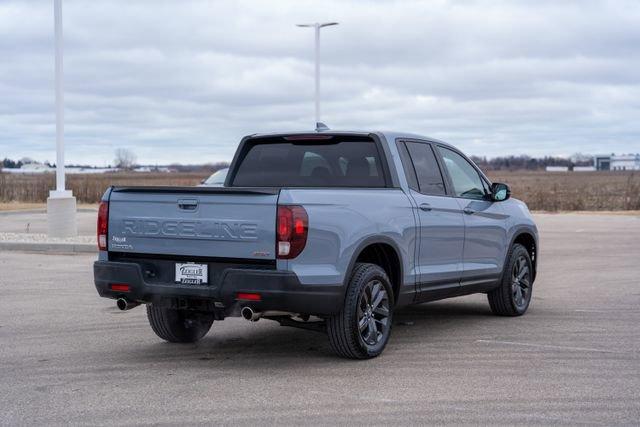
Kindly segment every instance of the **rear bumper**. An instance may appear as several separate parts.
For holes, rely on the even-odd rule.
[[[211,303],[217,309],[223,310],[226,316],[238,316],[242,307],[249,306],[256,311],[273,310],[315,315],[330,315],[338,313],[343,303],[343,287],[339,285],[310,286],[301,284],[294,272],[258,269],[228,268],[222,271],[219,278],[209,285],[183,285],[175,283],[152,283],[145,281],[141,266],[136,263],[127,262],[97,261],[94,265],[94,282],[100,296],[113,299],[124,297],[132,301],[148,303],[157,303],[174,299],[203,300]],[[236,294],[243,293],[260,293],[261,301],[245,301],[236,299]],[[114,291],[110,288],[114,284],[129,284],[129,292]]]

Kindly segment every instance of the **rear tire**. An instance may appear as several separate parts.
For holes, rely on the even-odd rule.
[[[375,357],[382,353],[389,339],[391,330],[394,301],[392,288],[389,280],[384,270],[375,264],[363,263],[358,263],[355,267],[346,292],[344,305],[339,313],[327,319],[327,330],[331,347],[341,357],[353,359],[367,359]]]
[[[519,316],[525,313],[529,306],[531,300],[533,283],[533,268],[531,259],[528,252],[525,247],[519,244],[514,244],[511,249],[506,263],[501,282],[499,287],[493,290],[488,293],[488,299],[492,312],[497,315],[506,316]]]
[[[158,337],[169,342],[176,343],[192,343],[197,341],[204,337],[210,329],[214,320],[213,314],[199,312],[187,310],[172,309],[161,307],[157,307],[152,304],[147,304],[147,316],[152,329]]]

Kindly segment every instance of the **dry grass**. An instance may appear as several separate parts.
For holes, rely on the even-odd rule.
[[[640,174],[632,172],[577,172],[559,173],[524,171],[493,171],[488,174],[492,180],[509,184],[512,189],[513,196],[525,201],[532,210],[553,212],[562,211],[601,211],[640,210]],[[69,175],[67,179],[68,185],[80,203],[97,203],[108,186],[113,185],[151,185],[194,186],[206,177],[206,173],[114,173],[104,174]],[[18,208],[45,202],[49,191],[54,188],[55,178],[54,174],[18,175],[0,173],[0,209],[8,203]]]
[[[112,185],[146,185],[192,186],[198,184],[202,179],[207,177],[208,173],[106,173],[104,174],[77,174],[67,175],[67,188],[72,190],[79,203],[98,203],[107,188]],[[0,202],[45,202],[50,190],[55,189],[55,174],[7,174],[0,173]]]
[[[11,201],[13,202],[0,202],[0,212],[7,211],[13,211],[36,210],[46,210],[46,202],[34,203]],[[77,203],[77,209],[91,209],[97,211],[98,207],[98,203],[92,204]]]
[[[0,203],[0,211],[13,211],[24,210],[41,209],[47,206],[43,203],[31,203],[23,202],[14,201],[10,202]]]
[[[640,210],[640,174],[632,172],[571,172],[561,173],[537,171],[494,171],[487,174],[493,181],[504,182],[511,186],[513,196],[525,201],[532,210],[547,211],[603,211]]]

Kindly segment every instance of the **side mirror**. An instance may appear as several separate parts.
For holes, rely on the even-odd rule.
[[[493,183],[491,189],[491,196],[493,201],[504,201],[510,198],[511,194],[511,191],[508,185],[503,183]]]

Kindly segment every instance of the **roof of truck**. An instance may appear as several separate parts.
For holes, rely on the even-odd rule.
[[[321,134],[338,135],[357,135],[366,136],[372,134],[383,136],[388,141],[392,141],[398,139],[417,139],[440,143],[444,145],[451,146],[449,143],[430,137],[409,132],[391,131],[387,130],[383,131],[379,130],[338,130],[328,129],[318,131],[314,130],[283,132],[261,133],[252,134],[246,137],[255,138],[302,135],[317,135]]]

